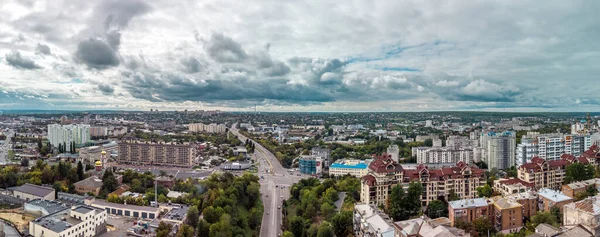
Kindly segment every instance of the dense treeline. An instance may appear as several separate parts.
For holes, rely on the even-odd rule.
[[[352,232],[352,216],[354,204],[359,198],[360,182],[357,178],[350,176],[345,176],[338,179],[327,179],[322,182],[314,178],[304,179],[290,187],[291,195],[290,199],[284,202],[282,208],[284,216],[283,225],[285,231],[283,236],[310,237],[339,236],[349,236]],[[346,193],[344,200],[338,200],[340,191]],[[335,202],[342,202],[341,210],[337,212]]]
[[[63,162],[59,162],[58,164],[50,166],[41,160],[37,160],[35,165],[30,169],[25,172],[20,172],[20,167],[14,166],[7,166],[1,169],[0,170],[0,187],[5,189],[6,188],[21,185],[27,183],[38,185],[51,185],[55,188],[57,192],[67,192],[74,193],[75,191],[73,184],[85,178],[86,178],[83,165],[79,162],[76,166],[72,166],[71,163]]]
[[[194,185],[190,185],[192,181],[181,181],[176,184],[175,189],[192,191],[192,195],[188,195],[178,200],[192,205],[187,214],[187,219],[185,224],[180,226],[177,236],[185,236],[189,237],[194,236],[210,237],[231,236],[258,236],[262,219],[263,207],[261,200],[260,188],[257,175],[245,174],[239,177],[235,177],[230,173],[225,173],[221,174],[213,174],[207,179],[199,183],[206,191],[200,194],[198,187]],[[168,235],[172,229],[172,226],[162,223],[157,230],[157,237],[164,237]]]

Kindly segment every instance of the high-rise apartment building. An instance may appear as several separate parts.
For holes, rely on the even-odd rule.
[[[66,151],[71,153],[71,148],[70,144],[74,141],[76,145],[80,145],[88,143],[90,140],[90,125],[80,124],[61,125],[57,124],[48,124],[48,138],[52,146],[57,147],[61,144],[62,145],[66,145]]]
[[[563,154],[567,154],[577,156],[581,155],[585,151],[590,148],[592,144],[592,140],[590,135],[566,135],[558,133],[548,134],[540,134],[536,132],[529,132],[528,134],[523,136],[520,143],[517,147],[517,164],[521,165],[530,162],[533,157],[538,157],[547,160],[558,160]]]
[[[444,147],[412,147],[412,156],[416,158],[417,163],[422,164],[454,163],[463,162],[467,164],[471,164],[474,158],[474,154],[473,149],[468,147],[464,148]]]
[[[161,143],[124,142],[118,144],[119,155],[117,161],[121,163],[153,165],[176,166],[189,167],[194,165],[193,147],[189,144]]]
[[[518,167],[518,177],[519,179],[529,183],[533,183],[536,190],[543,188],[548,188],[556,190],[560,189],[564,180],[566,167],[569,163],[566,159],[556,160],[551,160],[547,161],[538,157],[534,157],[530,163],[526,163]]]
[[[516,158],[515,157],[515,152],[516,142],[515,133],[511,132],[507,132],[499,133],[490,132],[483,135],[483,141],[486,146],[487,156],[487,160],[488,168],[490,169],[494,168],[503,170],[515,165]]]
[[[224,124],[214,124],[216,123],[208,124],[199,123],[196,123],[192,124],[188,124],[188,130],[194,132],[198,132],[217,133],[225,133],[227,128],[228,127]]]
[[[108,127],[102,126],[93,126],[95,127],[90,127],[90,136],[94,137],[101,136],[108,136]]]

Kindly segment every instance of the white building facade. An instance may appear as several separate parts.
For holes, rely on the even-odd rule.
[[[68,125],[52,124],[48,124],[48,138],[52,146],[58,147],[60,143],[61,144],[66,144],[66,151],[70,153],[71,149],[70,143],[75,142],[76,145],[87,144],[90,140],[90,125],[82,124],[72,124]]]

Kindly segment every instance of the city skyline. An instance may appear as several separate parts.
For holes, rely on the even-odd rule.
[[[300,2],[252,1],[241,4],[236,1],[165,1],[117,0],[87,1],[67,0],[56,2],[37,0],[23,1],[5,0],[0,2],[0,65],[0,110],[38,109],[47,110],[205,110],[286,112],[437,111],[459,111],[463,110],[539,112],[597,111],[600,100],[595,93],[600,87],[595,84],[599,49],[595,43],[600,37],[597,33],[599,3],[587,1],[554,2],[540,1],[433,2],[421,1],[371,2],[304,1]]]

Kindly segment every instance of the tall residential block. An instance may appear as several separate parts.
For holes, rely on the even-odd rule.
[[[74,141],[76,145],[80,145],[88,143],[90,140],[90,125],[82,124],[72,124],[68,125],[52,124],[48,124],[48,138],[52,146],[57,147],[61,144],[62,145],[66,145],[66,151],[71,153],[71,148],[70,144]]]
[[[121,163],[153,165],[175,166],[188,167],[193,166],[194,160],[193,151],[193,147],[189,144],[163,143],[124,142],[118,144],[119,155],[117,161]]]
[[[487,153],[487,160],[488,168],[491,169],[495,168],[504,170],[514,166],[516,161],[515,154],[516,140],[515,133],[510,132],[497,133],[491,132],[484,135],[484,139],[486,147]]]

